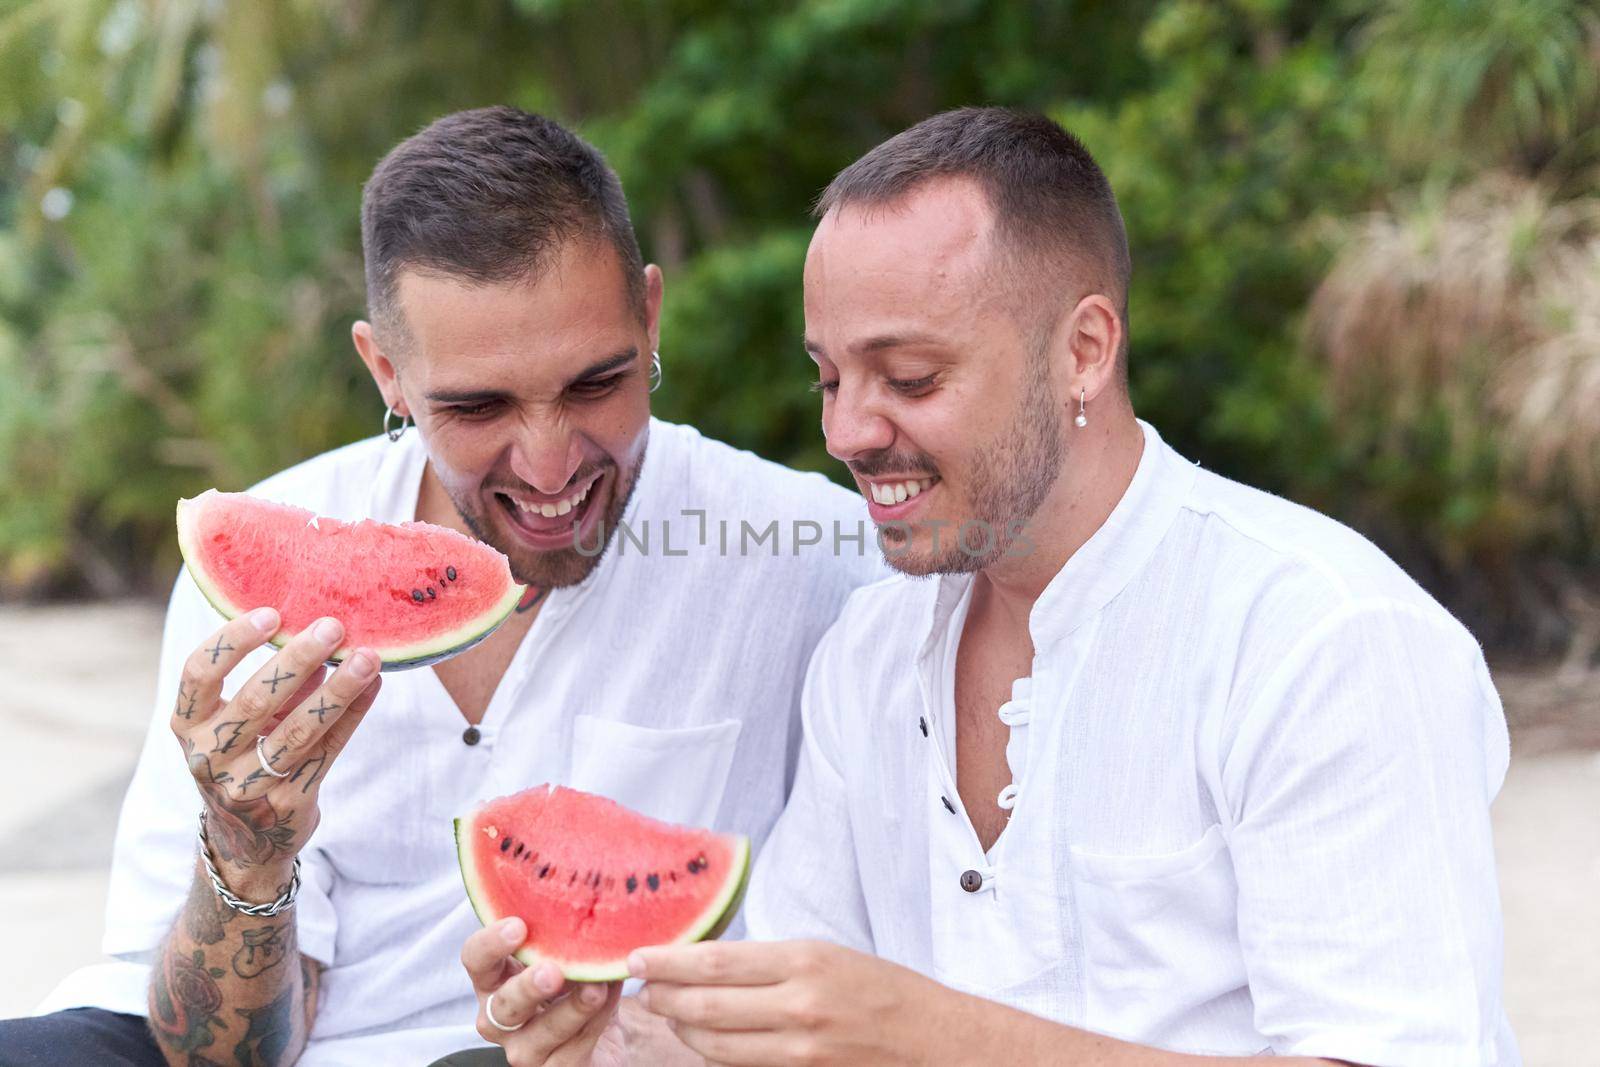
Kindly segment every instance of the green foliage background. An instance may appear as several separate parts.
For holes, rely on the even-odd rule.
[[[555,115],[597,143],[623,177],[644,249],[668,274],[659,413],[788,463],[839,473],[823,452],[801,338],[799,279],[812,200],[836,170],[885,137],[944,107],[991,102],[1044,110],[1084,137],[1116,186],[1134,243],[1133,378],[1136,406],[1180,449],[1210,467],[1358,522],[1496,642],[1547,650],[1571,638],[1575,615],[1567,590],[1596,585],[1595,511],[1566,449],[1551,482],[1535,486],[1518,473],[1515,437],[1459,429],[1478,416],[1339,400],[1330,361],[1307,332],[1306,310],[1348,242],[1350,220],[1501,171],[1522,175],[1563,205],[1595,203],[1595,4],[1555,0],[1096,0],[981,3],[976,0],[466,0],[448,5],[409,0],[0,0],[0,588],[23,593],[159,589],[177,562],[170,529],[173,500],[211,485],[234,488],[327,447],[377,431],[381,407],[348,342],[349,322],[363,313],[357,211],[363,178],[393,143],[447,111],[501,101]]]

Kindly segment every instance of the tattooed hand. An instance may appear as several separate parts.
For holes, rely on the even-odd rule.
[[[271,900],[288,884],[291,864],[318,822],[317,795],[328,766],[346,744],[380,689],[379,658],[369,649],[357,649],[329,678],[323,661],[343,640],[343,627],[334,619],[323,619],[294,638],[226,702],[220,697],[223,678],[249,653],[267,641],[280,626],[277,611],[262,607],[225,625],[190,656],[183,672],[172,723],[206,807],[208,835],[214,859],[228,887],[244,899]],[[271,946],[258,944],[251,959],[267,959]]]

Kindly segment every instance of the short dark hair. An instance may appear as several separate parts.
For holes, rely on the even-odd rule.
[[[478,283],[500,283],[534,278],[564,242],[578,237],[607,242],[619,256],[631,305],[642,320],[645,306],[643,262],[620,181],[596,148],[550,119],[506,106],[494,106],[446,115],[399,144],[380,161],[363,189],[361,216],[368,312],[381,329],[404,330],[397,302],[398,275],[406,268],[428,270]]]
[[[995,214],[997,236],[1008,245],[1025,274],[1047,283],[1062,276],[1064,266],[1112,299],[1124,324],[1123,361],[1126,353],[1127,296],[1132,267],[1124,224],[1109,182],[1091,154],[1076,137],[1043,115],[996,107],[967,107],[936,114],[882,143],[840,172],[821,195],[813,211],[818,219],[844,205],[889,206],[929,180],[944,177],[969,177],[982,187]],[[1057,320],[1050,302],[1050,324]]]

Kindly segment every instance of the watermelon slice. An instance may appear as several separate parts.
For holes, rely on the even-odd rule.
[[[638,947],[713,939],[726,930],[742,900],[750,864],[749,838],[664,823],[638,814],[607,798],[553,785],[542,785],[491,801],[455,823],[458,857],[471,904],[485,926],[512,915],[523,919],[530,933],[515,956],[529,967],[550,962],[573,981],[613,981],[628,977],[627,955]]]
[[[323,616],[334,616],[346,626],[346,641],[329,659],[336,664],[361,645],[376,650],[386,671],[424,666],[458,653],[484,639],[507,618],[522,594],[501,552],[450,529],[416,521],[393,525],[367,520],[351,523],[315,516],[309,511],[236,493],[209,490],[193,500],[180,500],[177,507],[178,538],[190,574],[206,598],[228,619],[263,605],[278,609],[283,625],[271,643],[279,646]]]

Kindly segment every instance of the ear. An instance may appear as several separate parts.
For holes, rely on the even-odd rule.
[[[649,343],[652,351],[658,351],[660,344],[660,313],[662,305],[664,289],[664,280],[660,268],[653,263],[644,267],[645,283],[645,318]]]
[[[1082,298],[1067,318],[1064,342],[1069,354],[1067,370],[1071,395],[1074,401],[1082,394],[1092,401],[1107,388],[1115,385],[1119,379],[1118,357],[1123,341],[1123,325],[1114,305],[1103,295],[1091,294]]]
[[[386,404],[395,411],[396,415],[403,417],[409,414],[398,378],[398,371],[392,359],[384,353],[377,340],[371,325],[362,319],[352,325],[352,339],[362,361],[375,381]]]

